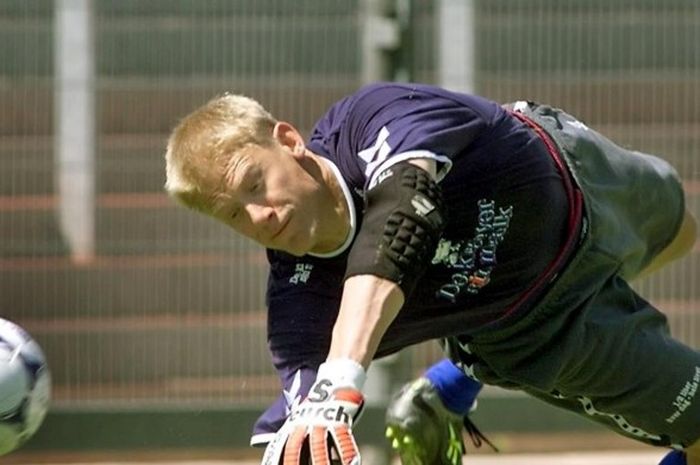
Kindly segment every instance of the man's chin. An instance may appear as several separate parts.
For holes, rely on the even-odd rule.
[[[300,251],[296,251],[288,250],[286,252],[294,256],[299,257],[306,255],[306,252]]]
[[[301,257],[307,254],[309,252],[308,251],[304,249],[304,250],[298,248],[294,249],[281,247],[270,247],[273,249],[292,255],[297,257]]]

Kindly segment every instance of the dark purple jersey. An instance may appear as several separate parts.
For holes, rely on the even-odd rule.
[[[307,145],[310,150],[326,159],[340,180],[351,210],[355,213],[350,240],[333,255],[296,257],[277,251],[267,251],[271,269],[268,286],[268,337],[274,363],[288,391],[297,370],[313,370],[324,360],[329,347],[331,330],[339,308],[348,247],[362,223],[363,193],[376,182],[376,177],[392,164],[415,158],[435,159],[446,207],[447,225],[424,276],[381,341],[377,356],[382,356],[423,341],[469,332],[501,318],[541,276],[566,241],[568,202],[560,172],[542,140],[529,127],[494,102],[425,85],[386,83],[375,83],[337,102],[315,125]]]

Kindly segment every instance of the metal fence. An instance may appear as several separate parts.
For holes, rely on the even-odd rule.
[[[254,96],[281,118],[294,121],[306,132],[330,103],[365,82],[373,53],[399,72],[394,77],[457,85],[503,102],[521,99],[538,100],[567,109],[622,144],[666,157],[682,172],[690,209],[699,215],[700,105],[700,4],[693,0],[461,0],[389,2],[396,30],[366,21],[369,1],[333,0],[149,0],[3,0],[0,4],[0,252],[0,314],[26,327],[45,349],[53,372],[55,405],[264,404],[278,395],[278,385],[266,352],[264,303],[265,257],[261,250],[212,221],[177,207],[162,194],[164,142],[171,127],[182,116],[212,96],[229,90]],[[699,347],[700,321],[694,313],[698,295],[698,253],[637,285],[641,292],[669,313],[673,331],[685,341]],[[61,14],[82,8],[89,8],[86,35],[92,48],[87,72],[76,77],[71,59],[59,37],[73,23],[60,23]],[[58,135],[65,123],[72,127],[83,110],[92,115],[93,139],[82,145]],[[439,355],[434,343],[409,350],[407,373],[416,372]],[[82,206],[82,219],[70,219],[63,210],[70,191]],[[83,254],[75,254],[74,227],[92,237]],[[94,100],[82,104],[64,96],[77,88],[87,89]],[[77,153],[87,148],[94,156],[87,179]]]

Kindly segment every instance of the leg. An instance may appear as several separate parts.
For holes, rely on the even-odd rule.
[[[700,465],[700,441],[697,441],[685,449],[687,457],[687,465]]]
[[[672,261],[682,257],[691,250],[695,242],[697,235],[697,228],[696,221],[692,214],[686,210],[684,216],[682,224],[674,240],[653,259],[635,278],[643,278],[656,271]]]
[[[686,210],[682,224],[678,233],[672,242],[654,258],[654,260],[642,270],[636,278],[643,278],[659,270],[672,261],[682,257],[692,250],[697,236],[697,228],[696,221],[692,214]],[[666,455],[659,465],[700,465],[700,442],[697,442],[687,448],[683,452],[677,451],[673,451]]]
[[[635,293],[617,276],[597,296],[580,323],[571,323],[575,327],[582,327],[584,331],[573,333],[559,347],[573,345],[576,349],[573,357],[562,365],[553,389],[546,392],[524,389],[529,393],[550,403],[576,412],[608,427],[621,434],[653,445],[678,448],[686,447],[688,465],[700,465],[700,442],[697,442],[700,435],[700,353],[672,338],[668,332],[665,316]]]
[[[665,316],[632,290],[621,277],[613,275],[592,298],[579,300],[580,305],[569,312],[561,310],[569,302],[577,302],[574,293],[555,294],[559,300],[537,316],[499,339],[475,337],[469,345],[470,352],[480,359],[473,366],[473,373],[486,384],[517,388],[550,404],[576,413],[607,427],[620,434],[652,445],[680,449],[691,446],[688,453],[693,454],[700,434],[700,353],[671,337]],[[565,280],[561,284],[567,289],[569,282]],[[508,373],[505,380],[499,373]],[[587,263],[594,262],[594,256]]]
[[[677,228],[683,201],[678,175],[665,161],[620,147],[594,131],[581,128],[571,116],[550,108],[529,106],[525,112],[549,130],[568,149],[563,154],[570,163],[582,190],[591,200],[589,212],[592,226],[589,237],[599,250],[620,260],[619,276],[614,278],[582,309],[572,297],[567,311],[566,291],[561,291],[554,307],[561,313],[550,312],[538,321],[544,325],[563,313],[567,316],[558,329],[567,328],[565,333],[551,333],[550,337],[560,337],[553,349],[527,350],[538,357],[521,358],[518,363],[505,359],[502,350],[489,354],[488,347],[476,347],[476,352],[498,372],[511,374],[522,365],[528,369],[515,379],[534,388],[530,393],[554,405],[574,411],[625,435],[651,444],[677,448],[687,447],[688,463],[700,464],[700,353],[671,339],[664,317],[633,292],[627,292],[619,277],[632,279],[652,273],[691,249],[695,239],[695,221],[686,211],[678,233],[669,228]],[[590,254],[576,263],[576,273],[570,272],[567,284],[586,295],[584,276],[592,282],[590,268],[606,257]],[[680,452],[672,452],[662,463],[666,465],[683,465],[687,462]],[[515,347],[526,348],[537,341],[523,337],[518,341],[510,338]],[[477,369],[476,376],[490,384],[495,383]],[[541,376],[537,378],[528,374],[536,368]],[[560,278],[559,288],[566,279],[566,271]],[[550,357],[548,363],[539,363],[543,356]],[[542,331],[540,327],[531,327],[532,332]],[[557,366],[557,371],[546,370],[552,365]]]

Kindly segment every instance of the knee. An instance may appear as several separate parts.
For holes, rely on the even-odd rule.
[[[696,442],[683,450],[686,460],[686,465],[692,465],[700,463],[700,443]],[[673,465],[674,462],[669,462],[668,461],[669,465]],[[660,465],[664,465],[663,460]],[[676,462],[681,464],[684,462]]]
[[[673,242],[676,243],[677,256],[683,256],[691,251],[695,243],[697,236],[697,222],[693,215],[686,209],[684,216],[684,218],[678,233]]]

